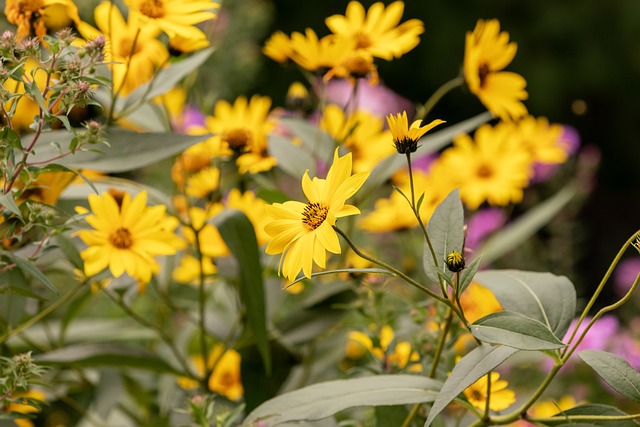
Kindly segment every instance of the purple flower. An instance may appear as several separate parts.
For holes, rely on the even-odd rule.
[[[577,130],[571,126],[563,125],[562,128],[562,133],[559,139],[559,143],[567,152],[569,156],[576,154],[580,146],[580,136]],[[550,178],[557,172],[559,165],[557,164],[551,164],[536,162],[533,166],[534,174],[531,181],[535,183],[544,181]]]
[[[620,262],[615,271],[614,278],[614,289],[616,294],[620,297],[624,296],[632,285],[640,271],[640,256],[636,256],[624,260]]]
[[[507,219],[506,215],[501,208],[486,208],[478,211],[468,220],[467,225],[466,239],[465,244],[466,248],[473,250],[478,247],[481,242],[490,234],[504,225]]]
[[[335,103],[344,109],[349,104],[349,111],[358,110],[364,110],[375,116],[383,118],[391,114],[396,114],[406,110],[408,117],[413,117],[415,114],[415,108],[412,102],[396,93],[381,83],[372,86],[366,79],[358,80],[357,92],[355,101],[351,100],[354,91],[353,85],[349,80],[343,79],[332,79],[326,84],[325,91],[328,103]]]
[[[177,133],[186,133],[190,127],[200,127],[205,125],[205,116],[196,106],[186,105],[183,110],[182,116],[178,123],[174,123],[174,126]]]

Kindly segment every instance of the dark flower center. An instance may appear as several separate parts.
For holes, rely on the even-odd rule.
[[[319,203],[310,203],[303,209],[303,217],[302,222],[310,232],[316,229],[323,223],[327,216],[328,212],[328,208],[326,205]]]
[[[477,169],[476,173],[478,177],[487,179],[493,176],[493,170],[489,167],[486,165],[482,165]]]
[[[139,9],[142,14],[151,18],[159,18],[164,16],[164,6],[162,0],[145,0],[140,3]]]
[[[241,154],[245,152],[251,140],[252,135],[248,130],[240,128],[234,129],[224,133],[223,140],[226,141],[229,147],[233,152],[237,154]]]
[[[115,247],[119,249],[129,249],[133,244],[133,238],[129,230],[121,227],[116,230],[110,234],[108,239],[111,244]]]

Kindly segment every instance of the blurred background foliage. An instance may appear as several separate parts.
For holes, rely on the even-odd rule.
[[[478,18],[499,18],[502,27],[518,45],[518,54],[509,69],[524,76],[528,82],[529,99],[526,104],[531,114],[575,127],[581,136],[583,146],[599,147],[602,159],[592,193],[585,205],[576,207],[556,224],[554,238],[535,242],[508,263],[513,268],[527,268],[528,252],[548,252],[549,268],[556,273],[569,275],[578,286],[595,287],[618,248],[638,227],[637,219],[640,206],[640,142],[640,121],[637,105],[640,98],[640,17],[638,0],[581,0],[512,2],[501,0],[451,2],[443,0],[430,1],[406,0],[403,20],[417,18],[426,23],[420,46],[398,60],[379,63],[380,77],[385,84],[413,102],[422,103],[443,83],[459,73],[463,57],[465,32],[472,30]],[[298,70],[274,62],[260,53],[263,43],[276,29],[288,33],[311,27],[321,36],[328,33],[323,19],[335,13],[343,14],[348,2],[344,0],[303,1],[295,0],[223,0],[223,13],[204,30],[212,34],[212,43],[218,49],[197,74],[190,77],[186,84],[196,89],[190,92],[190,100],[209,114],[218,99],[232,100],[239,95],[260,94],[270,96],[276,105],[283,105],[287,89],[292,81],[304,79]],[[484,110],[473,95],[456,90],[445,97],[429,118],[441,118],[453,122],[467,118]],[[92,23],[96,0],[79,0],[78,4],[82,18]],[[572,221],[569,233],[563,219]],[[363,5],[368,8],[374,1],[362,0]],[[562,263],[563,257],[571,257],[572,262]]]

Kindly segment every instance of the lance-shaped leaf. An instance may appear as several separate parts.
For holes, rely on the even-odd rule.
[[[614,389],[624,396],[640,404],[640,373],[633,368],[627,361],[615,355],[605,351],[595,350],[584,350],[579,352],[579,356],[592,368]]]
[[[494,347],[484,344],[469,353],[456,364],[450,375],[442,387],[430,411],[424,427],[428,427],[439,413],[453,400],[462,392],[480,378],[493,370],[508,358],[519,350],[511,347],[503,346]]]
[[[264,290],[262,276],[262,268],[260,264],[260,255],[253,226],[245,214],[238,210],[230,209],[215,217],[214,221],[224,241],[239,264],[240,286],[239,290],[241,299],[244,305],[249,329],[253,332],[255,343],[262,357],[267,375],[271,370],[271,360],[268,339]]]
[[[439,381],[416,375],[380,375],[369,377],[330,381],[315,384],[290,392],[280,395],[265,402],[249,414],[245,420],[243,426],[253,426],[257,421],[262,421],[264,426],[275,426],[289,422],[317,420],[331,416],[345,409],[362,406],[382,406],[433,402],[442,384]]]
[[[432,244],[433,252],[426,242],[424,246],[423,257],[423,265],[427,277],[435,283],[439,282],[439,274],[449,278],[453,275],[446,267],[445,262],[447,255],[455,251],[462,253],[464,241],[464,213],[458,189],[451,192],[436,208],[427,226],[427,233]]]
[[[568,278],[544,272],[533,272],[514,270],[485,270],[477,273],[474,280],[492,291],[504,309],[512,312],[516,312],[541,322],[547,326],[557,337],[564,337],[575,314],[576,304],[576,294],[574,286]]]
[[[503,311],[495,312],[475,321],[471,327],[471,331],[476,338],[483,342],[491,344],[500,344],[523,350],[548,350],[561,348],[565,346],[549,329],[546,325],[536,320],[515,312]]]
[[[304,175],[305,171],[309,170],[310,175],[314,176],[316,171],[315,162],[313,157],[309,151],[300,146],[294,144],[292,140],[279,135],[269,135],[269,153],[276,158],[278,167],[296,179],[300,179]]]
[[[165,133],[138,133],[118,128],[110,128],[106,133],[105,137],[109,144],[95,146],[96,151],[80,151],[56,160],[56,163],[72,168],[91,169],[106,172],[123,172],[139,168],[154,163],[181,152],[195,143],[205,140],[211,135],[188,135]],[[45,162],[60,155],[54,143],[64,146],[75,136],[71,133],[66,131],[50,131],[42,134],[37,144],[33,155],[29,156],[29,162]]]

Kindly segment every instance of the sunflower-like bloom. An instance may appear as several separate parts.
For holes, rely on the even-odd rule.
[[[262,50],[263,53],[274,61],[282,63],[286,62],[291,59],[291,57],[293,50],[291,43],[290,37],[281,31],[276,31],[267,40]]]
[[[17,31],[16,33],[18,40],[31,35],[37,36],[40,40],[47,32],[47,28],[59,29],[66,23],[75,22],[76,24],[80,22],[77,8],[72,0],[6,0],[4,12],[8,22],[17,26]],[[63,16],[59,17],[61,10]]]
[[[173,255],[184,243],[172,232],[178,224],[177,220],[166,215],[166,207],[162,205],[147,207],[147,192],[141,192],[132,199],[128,193],[124,193],[120,204],[111,194],[107,192],[100,195],[92,194],[88,198],[92,214],[86,217],[86,221],[94,229],[78,231],[77,235],[89,247],[81,252],[86,276],[93,276],[108,267],[112,275],[117,278],[125,273],[142,283],[150,282],[152,274],[159,272],[159,265],[154,257],[161,255]]]
[[[467,133],[460,135],[454,139],[454,145],[444,151],[433,166],[434,172],[447,179],[452,183],[452,188],[460,187],[460,195],[462,200],[469,209],[476,210],[485,200],[491,205],[504,206],[512,202],[517,203],[521,201],[523,196],[523,189],[528,185],[532,172],[531,156],[526,148],[512,139],[508,138],[508,129],[500,126],[483,125],[476,130],[473,141]]]
[[[473,32],[467,32],[466,39],[463,70],[466,82],[470,91],[475,94],[490,112],[504,120],[518,118],[526,114],[527,110],[522,101],[527,99],[528,95],[525,89],[526,85],[525,79],[517,73],[502,71],[513,59],[517,50],[517,44],[509,41],[509,33],[500,31],[500,25],[498,19],[491,20],[479,20]]]
[[[357,48],[365,51],[376,57],[388,60],[399,57],[411,50],[420,43],[420,36],[424,31],[424,26],[421,20],[411,19],[399,25],[404,9],[404,1],[395,1],[385,8],[383,2],[376,2],[365,12],[363,5],[356,1],[351,1],[347,6],[345,15],[334,15],[325,19],[325,23],[334,34],[347,37],[356,41]]]
[[[359,331],[353,331],[349,332],[345,346],[345,353],[349,359],[359,359],[370,353],[380,360],[385,360],[385,364],[390,367],[401,369],[407,368],[409,372],[422,372],[422,365],[419,363],[420,359],[419,354],[411,348],[411,343],[407,341],[400,341],[391,347],[395,335],[393,330],[390,326],[386,325],[381,328],[375,344],[369,335]]]
[[[561,125],[557,124],[550,124],[548,120],[544,117],[535,118],[529,115],[516,122],[503,122],[501,126],[510,126],[509,137],[514,139],[528,150],[534,163],[557,164],[565,162],[568,157],[568,147],[562,141],[563,129]]]
[[[201,31],[194,25],[215,18],[216,16],[215,10],[219,8],[219,4],[211,0],[125,0],[125,4],[130,8],[130,18],[134,21],[139,21],[142,26],[147,25],[151,25],[166,33],[170,39],[176,37],[180,37],[184,39],[201,40],[202,36]]]
[[[336,148],[333,161],[325,179],[314,177],[312,181],[306,172],[302,179],[302,188],[308,200],[307,204],[296,201],[289,201],[266,206],[266,211],[274,220],[265,226],[265,231],[273,238],[265,249],[268,254],[282,254],[278,271],[290,280],[294,280],[301,269],[306,277],[311,278],[313,262],[322,268],[326,267],[326,251],[338,254],[341,250],[337,235],[333,228],[338,218],[359,214],[359,209],[354,206],[346,204],[346,200],[353,196],[364,183],[368,176],[369,172],[362,172],[351,175],[352,167],[352,157],[350,152],[340,158]]]
[[[214,115],[205,118],[205,124],[208,131],[217,135],[208,140],[210,144],[216,146],[221,143],[223,148],[236,156],[236,163],[240,173],[256,173],[269,170],[275,166],[277,160],[268,154],[268,135],[275,127],[275,121],[269,118],[271,103],[271,98],[254,95],[250,100],[242,96],[238,97],[233,104],[223,100],[217,102],[214,111]]]
[[[418,142],[421,137],[434,127],[445,122],[439,119],[434,120],[427,125],[422,126],[422,120],[415,120],[409,128],[406,110],[402,112],[395,115],[391,115],[386,117],[393,138],[393,142],[398,153],[402,154],[415,152],[418,147]]]
[[[392,138],[391,133],[383,128],[383,120],[363,110],[358,110],[348,116],[338,105],[330,104],[325,107],[319,127],[324,130],[338,142],[342,144],[353,153],[353,168],[354,172],[370,171],[382,160],[392,155],[395,151],[391,142]]]
[[[208,380],[208,386],[211,391],[224,396],[233,401],[238,400],[243,396],[244,391],[241,379],[241,357],[239,353],[231,348],[225,351],[223,346],[218,344],[212,350],[207,361],[207,367],[214,370]],[[179,386],[185,389],[195,389],[199,386],[197,381],[184,377],[180,377],[177,381]],[[196,371],[200,374],[203,374],[205,370],[204,362],[201,356],[196,356],[191,359]]]
[[[356,44],[354,40],[344,37],[325,36],[319,39],[317,35],[312,29],[307,28],[304,34],[297,32],[292,33],[290,40],[290,59],[303,69],[324,75],[328,70],[339,65],[345,61],[349,56],[355,52]]]
[[[147,25],[141,27],[130,21],[125,21],[120,11],[113,3],[106,1],[96,7],[94,14],[97,29],[84,22],[78,24],[78,32],[87,39],[94,39],[102,33],[106,39],[105,60],[111,68],[114,91],[121,90],[125,95],[137,87],[149,81],[160,67],[167,61],[169,54],[164,44],[157,39],[159,32],[155,27]]]
[[[487,385],[489,380],[491,384],[490,390],[489,407],[492,411],[499,411],[505,409],[515,402],[515,393],[511,390],[507,388],[508,384],[507,381],[499,380],[500,374],[496,372],[490,372],[489,377],[486,375],[464,390],[464,394],[469,402],[475,407],[483,411],[487,403]]]
[[[186,194],[196,198],[204,199],[219,188],[220,176],[220,172],[218,168],[211,167],[207,167],[188,178],[185,190]]]

